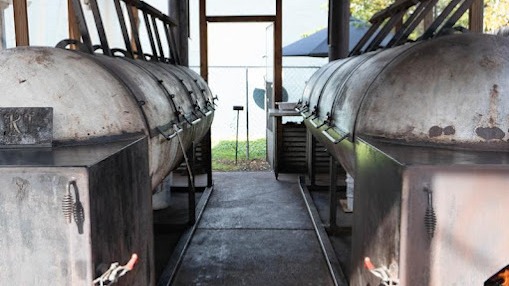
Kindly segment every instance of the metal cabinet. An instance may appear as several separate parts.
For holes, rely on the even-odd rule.
[[[379,285],[380,279],[370,273],[363,265],[365,257],[369,257],[376,267],[386,267],[394,277],[399,279],[399,285],[481,285],[489,278],[509,263],[506,253],[509,231],[504,227],[509,203],[509,152],[477,152],[392,144],[368,139],[359,139],[356,145],[356,157],[355,204],[356,214],[354,218],[352,254],[353,269],[349,285]]]
[[[0,261],[0,281],[15,285],[92,285],[92,281],[103,273],[114,261],[124,265],[135,252],[140,259],[134,269],[122,278],[122,285],[154,285],[151,192],[148,172],[147,139],[143,138],[134,141],[73,147],[0,149],[0,248],[3,257]]]

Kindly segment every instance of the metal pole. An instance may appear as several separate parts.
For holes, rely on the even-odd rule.
[[[349,36],[350,2],[349,0],[329,0],[329,24],[328,28],[329,38],[329,61],[347,57],[349,52]]]
[[[235,163],[237,166],[238,152],[238,139],[239,121],[239,112],[245,109],[244,108],[243,106],[233,106],[233,110],[236,111],[237,111],[237,121],[236,136],[236,140],[235,157]]]
[[[249,159],[249,94],[248,69],[246,66],[246,81],[245,79],[246,85],[246,155],[248,161]]]
[[[238,158],[238,137],[239,121],[239,110],[237,110],[237,121],[236,136],[236,140],[235,157],[235,163],[237,166]]]

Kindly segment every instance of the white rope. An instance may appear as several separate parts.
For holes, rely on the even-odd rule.
[[[386,286],[392,286],[399,285],[399,279],[393,277],[391,273],[387,267],[383,266],[376,268],[375,267],[372,263],[369,257],[365,257],[364,262],[365,262],[365,266],[372,274],[381,279],[383,285]]]
[[[104,286],[113,284],[117,282],[119,278],[123,276],[128,272],[132,270],[138,259],[137,254],[133,254],[130,260],[125,265],[121,265],[117,262],[112,263],[107,271],[93,281],[93,285],[97,284],[100,286]]]

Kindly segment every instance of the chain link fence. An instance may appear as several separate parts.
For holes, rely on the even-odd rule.
[[[266,66],[250,66],[246,67],[232,66],[209,66],[209,85],[214,95],[218,96],[218,103],[212,128],[212,136],[213,144],[222,140],[235,140],[237,129],[237,115],[238,117],[238,123],[239,141],[245,141],[248,135],[250,140],[265,138],[266,134],[266,111],[265,100],[267,95],[265,91],[266,79]],[[293,102],[297,102],[301,97],[306,84],[310,77],[320,66],[283,66],[283,75],[284,101]],[[233,110],[233,106],[240,106],[244,106],[244,110],[238,112]],[[199,72],[199,67],[192,67],[195,71]]]

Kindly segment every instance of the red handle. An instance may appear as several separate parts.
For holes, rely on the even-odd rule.
[[[369,270],[371,270],[375,269],[375,268],[371,261],[369,257],[365,257],[364,262],[365,267]]]
[[[127,264],[126,263],[125,268],[129,270],[129,271],[133,269],[138,260],[138,257],[136,253],[132,254],[131,258]]]

